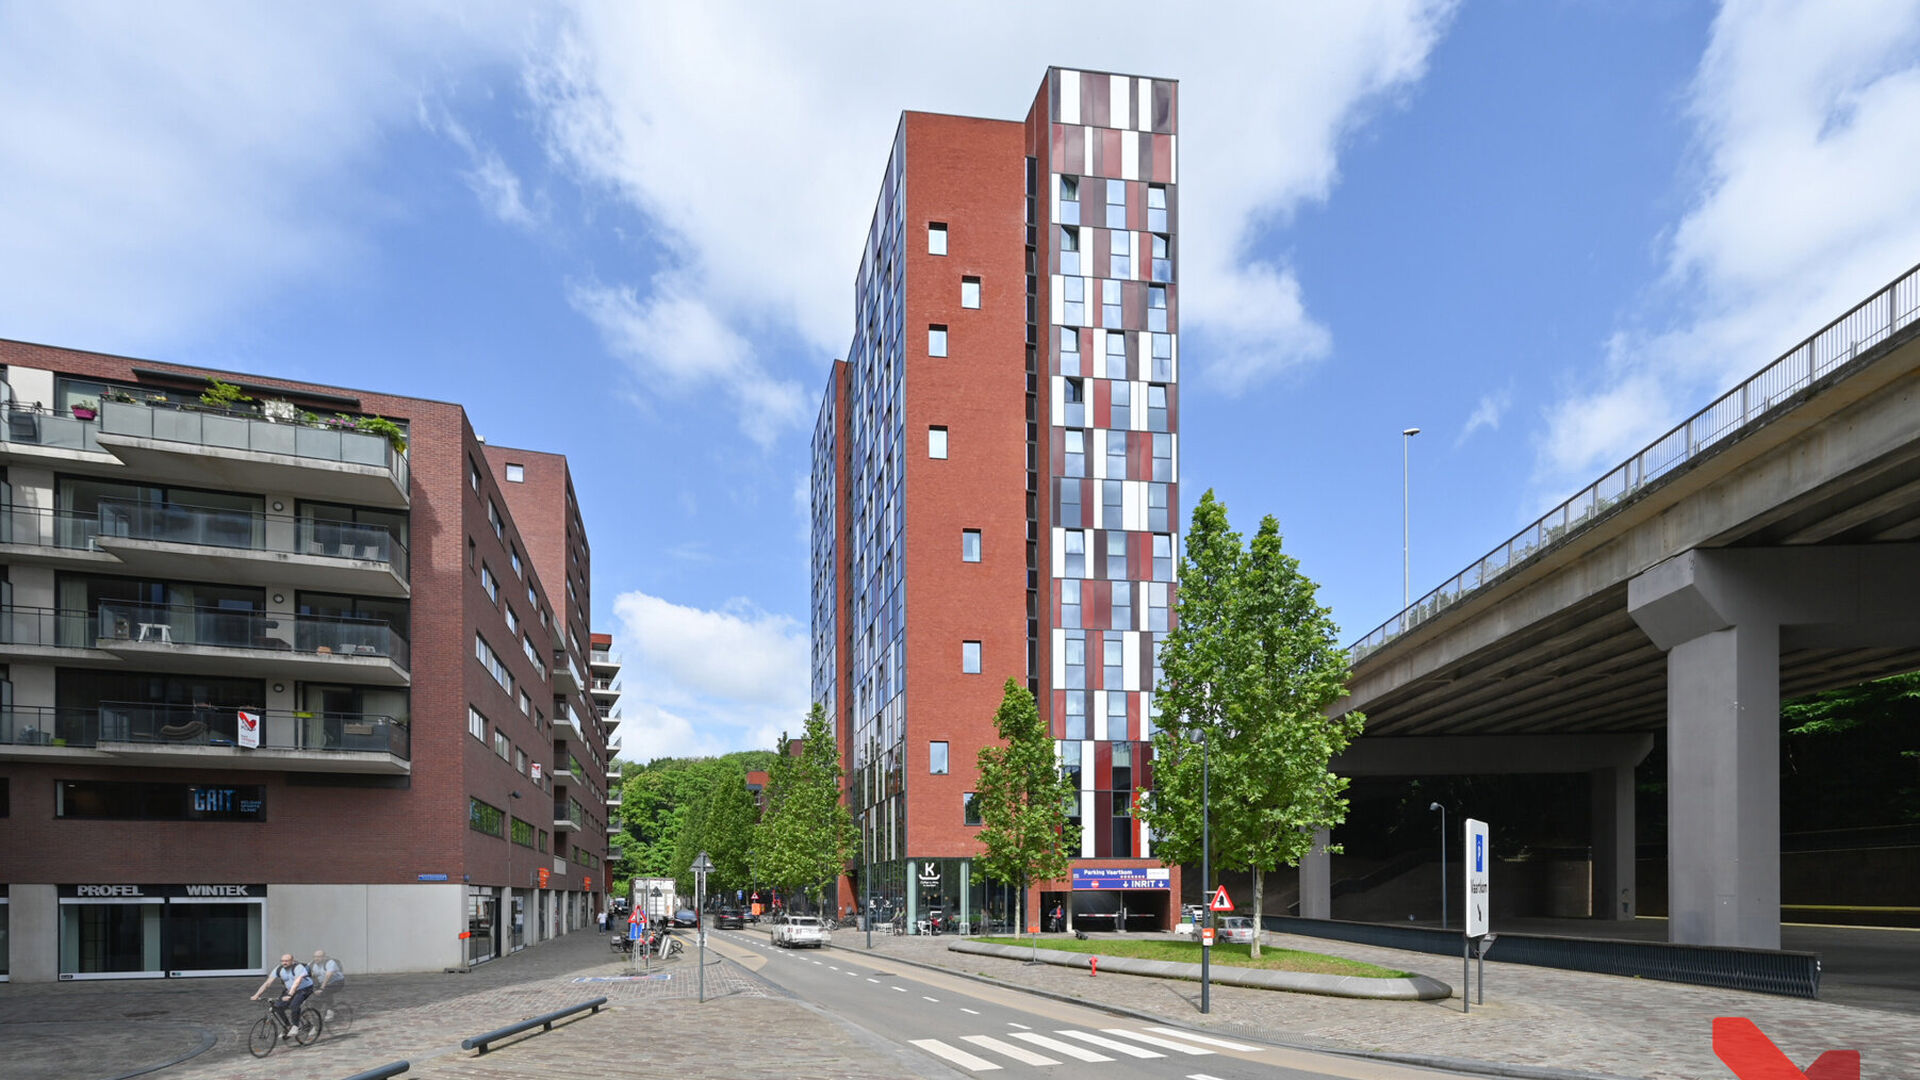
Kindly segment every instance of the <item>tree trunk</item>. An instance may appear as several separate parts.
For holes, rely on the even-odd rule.
[[[1261,933],[1263,925],[1263,896],[1264,870],[1256,866],[1253,870],[1253,915],[1254,931],[1251,947],[1251,957],[1256,959],[1260,957],[1261,941]]]

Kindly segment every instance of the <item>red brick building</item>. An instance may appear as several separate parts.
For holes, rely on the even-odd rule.
[[[0,633],[0,942],[0,972],[19,980],[168,977],[262,971],[281,952],[324,948],[357,971],[431,970],[483,959],[589,924],[606,881],[605,728],[586,699],[586,540],[562,457],[485,448],[459,405],[0,340],[5,368]],[[203,405],[213,377],[231,381],[248,400]]]
[[[969,805],[979,749],[995,740],[992,720],[1008,677],[1030,686],[1058,742],[1061,765],[1080,791],[1075,820],[1080,855],[1070,879],[1035,889],[1036,911],[1063,904],[1076,922],[1094,928],[1172,926],[1179,870],[1160,865],[1133,810],[1150,781],[1155,642],[1169,627],[1177,520],[1176,84],[1170,81],[1051,68],[1024,122],[906,112],[898,127],[857,277],[854,341],[827,383],[813,438],[813,694],[835,716],[864,853],[848,885],[867,873],[880,914],[903,914],[912,928],[938,913],[961,922],[1011,924],[1018,898],[973,873],[978,825]]]

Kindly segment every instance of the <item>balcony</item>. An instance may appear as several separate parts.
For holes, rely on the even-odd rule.
[[[564,739],[571,739],[583,744],[587,742],[583,727],[571,704],[567,703],[564,708],[557,710],[553,720],[554,734]]]
[[[260,747],[239,747],[237,709],[144,703],[104,702],[98,708],[0,707],[0,760],[83,762],[112,765],[316,772],[404,774],[410,771],[410,732],[407,724],[385,715],[248,710],[261,718]]]
[[[604,804],[611,809],[619,808],[622,804],[622,794],[620,788],[616,787],[610,787]]]
[[[4,422],[0,424],[0,455],[10,460],[25,462],[72,461],[76,453],[99,455],[101,464],[111,464],[112,460],[98,441],[99,425],[97,420],[85,420],[30,407],[10,404],[4,407]]]
[[[578,663],[570,651],[564,648],[556,648],[553,655],[552,675],[554,688],[557,693],[570,694],[584,691],[589,684]]]
[[[602,729],[610,739],[612,734],[621,722],[623,718],[617,713],[609,713],[601,716]]]
[[[205,607],[154,606],[118,601],[101,602],[93,629],[95,648],[121,659],[161,670],[397,685],[410,683],[408,643],[383,620],[283,614]]]
[[[384,527],[340,521],[173,504],[157,505],[102,499],[90,546],[115,558],[125,568],[152,579],[194,579],[365,595],[404,597],[409,594],[407,549]],[[64,522],[69,533],[86,522]]]
[[[579,832],[585,816],[579,801],[570,799],[563,802],[558,800],[554,807],[554,828],[555,832],[570,831]]]
[[[617,819],[612,819],[607,822],[606,831],[609,836],[616,836],[622,834],[624,830],[623,823]]]
[[[96,548],[93,542],[98,530],[97,515],[30,506],[0,505],[0,554],[10,564],[21,564],[110,568],[121,565],[115,557]]]
[[[51,662],[69,666],[119,666],[120,658],[95,648],[94,613],[84,609],[61,609],[5,605],[0,607],[0,658]]]
[[[620,783],[623,775],[621,770],[621,766],[619,762],[615,762],[609,765],[605,775],[608,782],[611,785]]]
[[[223,490],[286,491],[322,500],[390,507],[407,507],[410,497],[408,458],[380,435],[340,428],[269,420],[257,414],[204,408],[184,409],[111,401],[102,402],[95,442],[148,479]]]
[[[595,647],[589,658],[589,666],[595,676],[597,681],[603,674],[609,678],[616,674],[622,666],[621,656]]]
[[[592,697],[597,704],[609,705],[618,700],[621,693],[621,679],[605,677],[596,675],[591,681],[590,690]]]

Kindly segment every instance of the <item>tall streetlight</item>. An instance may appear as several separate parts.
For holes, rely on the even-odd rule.
[[[1442,930],[1446,930],[1448,923],[1448,896],[1449,882],[1447,874],[1446,809],[1443,805],[1436,801],[1430,804],[1429,811],[1438,811],[1441,815],[1441,866]]]
[[[1404,632],[1405,610],[1410,607],[1410,440],[1422,430],[1416,426],[1403,429],[1403,627]]]
[[[1210,861],[1209,800],[1209,744],[1205,727],[1197,729],[1203,753],[1203,838],[1201,895],[1204,913],[1203,917],[1201,965],[1201,1000],[1200,1011],[1204,1014],[1210,1012],[1210,948],[1206,945],[1213,928],[1212,904],[1209,893]]]

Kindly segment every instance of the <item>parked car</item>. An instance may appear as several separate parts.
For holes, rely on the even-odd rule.
[[[717,913],[714,926],[719,929],[743,929],[745,922],[742,912],[736,908],[723,908]]]
[[[672,925],[680,927],[696,927],[700,925],[700,919],[696,912],[689,908],[683,908],[675,912],[671,920]]]
[[[808,946],[823,947],[830,942],[830,935],[817,916],[806,915],[786,915],[775,922],[772,938],[774,945],[790,948]]]
[[[1239,944],[1251,944],[1254,940],[1254,924],[1251,917],[1243,916],[1226,916],[1216,920],[1216,937],[1218,941]]]
[[[1176,928],[1176,933],[1191,935],[1197,940],[1205,917],[1205,906],[1197,904],[1182,905],[1179,922]]]

